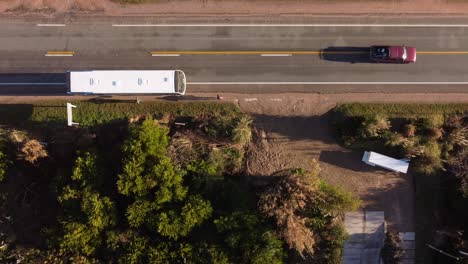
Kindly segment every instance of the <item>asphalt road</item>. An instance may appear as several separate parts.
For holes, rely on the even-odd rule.
[[[353,19],[344,22],[340,19],[339,25],[324,25],[315,21],[288,20],[289,26],[284,26],[284,21],[268,21],[279,25],[266,24],[256,20],[245,20],[233,21],[239,26],[225,26],[226,22],[195,21],[185,24],[170,21],[174,26],[161,26],[160,21],[149,21],[145,19],[102,20],[64,21],[24,21],[3,19],[0,29],[0,73],[61,73],[70,70],[111,69],[179,69],[185,72],[193,91],[247,91],[240,86],[249,86],[256,91],[268,91],[269,87],[282,86],[270,89],[280,90],[289,85],[288,91],[332,91],[338,87],[343,91],[385,91],[387,86],[395,91],[462,92],[468,91],[468,20],[457,21],[458,26],[450,26],[455,20],[433,20],[427,19],[402,25],[395,25],[406,22],[397,19],[388,21],[383,25],[373,25],[376,21]],[[403,44],[417,47],[419,53],[416,64],[408,65],[376,64],[368,62],[366,48],[375,44]],[[344,54],[319,55],[322,49],[344,49]],[[36,77],[16,75],[16,82],[36,82]],[[0,93],[8,86],[1,83],[8,83],[8,75],[0,75]],[[410,26],[423,23],[429,26]],[[138,25],[131,27],[114,25]],[[36,26],[41,22],[47,26]]]

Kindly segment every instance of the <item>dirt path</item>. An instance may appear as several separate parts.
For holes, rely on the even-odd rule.
[[[414,219],[414,187],[411,175],[404,175],[373,168],[361,162],[362,153],[351,151],[338,145],[334,137],[330,121],[329,111],[339,103],[352,102],[401,102],[436,103],[449,102],[468,103],[468,95],[428,94],[392,94],[391,96],[382,94],[344,94],[330,95],[308,94],[288,94],[282,95],[234,96],[224,98],[235,100],[243,110],[253,115],[255,127],[264,135],[266,143],[259,151],[269,155],[263,160],[259,160],[258,164],[253,164],[251,170],[254,175],[267,175],[276,170],[293,167],[303,167],[308,168],[312,159],[319,160],[322,170],[322,176],[330,183],[341,186],[359,196],[364,201],[364,210],[375,211],[384,211],[387,223],[401,232],[411,232],[415,230]]]
[[[134,15],[158,15],[162,16],[175,15],[193,15],[197,14],[214,15],[244,15],[263,14],[267,15],[284,14],[294,14],[298,15],[323,14],[327,15],[334,14],[451,14],[468,14],[468,2],[460,0],[393,0],[371,1],[347,1],[343,0],[329,1],[307,0],[309,1],[293,0],[197,0],[148,1],[151,3],[124,5],[111,0],[1,0],[0,5],[0,13],[9,10],[15,10],[21,13],[36,11],[40,11],[46,14],[73,12],[99,12],[111,16]]]

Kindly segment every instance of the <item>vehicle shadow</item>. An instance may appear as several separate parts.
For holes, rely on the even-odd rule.
[[[357,63],[373,63],[369,57],[370,47],[329,47],[321,50],[319,55],[320,59],[328,61],[340,62]]]
[[[0,73],[0,95],[21,95],[25,96],[32,95],[42,96],[57,95],[62,95],[67,93],[67,77],[66,73]]]

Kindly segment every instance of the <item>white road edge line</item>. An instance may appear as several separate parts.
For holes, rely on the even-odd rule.
[[[179,54],[152,54],[153,57],[157,56],[166,57],[177,57],[181,55]]]
[[[36,24],[36,26],[41,27],[64,27],[67,25],[65,24]]]
[[[455,28],[468,27],[468,24],[112,24],[113,27],[438,27],[447,28],[451,27]]]
[[[14,85],[20,86],[31,85],[31,86],[50,85],[65,85],[68,83],[0,83],[0,86],[16,86]]]
[[[262,54],[259,56],[268,57],[274,57],[276,56],[281,57],[285,57],[292,56],[292,54]]]
[[[468,82],[187,82],[187,84],[192,85],[468,85]]]

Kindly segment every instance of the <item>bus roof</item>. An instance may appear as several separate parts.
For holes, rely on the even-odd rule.
[[[177,93],[175,77],[175,71],[145,70],[112,70],[106,71],[98,70],[96,71],[71,71],[69,78],[69,93],[76,93],[99,94],[150,94],[155,93],[170,94]]]

